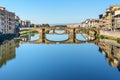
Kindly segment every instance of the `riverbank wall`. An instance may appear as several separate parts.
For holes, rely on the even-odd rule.
[[[16,34],[1,34],[0,37],[0,44],[1,44],[6,41],[10,40],[16,37]]]
[[[111,37],[120,38],[120,31],[106,31],[100,30],[100,35],[110,36]]]

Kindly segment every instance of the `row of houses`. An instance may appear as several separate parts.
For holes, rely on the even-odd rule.
[[[97,19],[88,19],[86,20],[80,24],[80,27],[90,27],[88,28],[92,27],[99,28],[99,20]]]
[[[83,22],[79,24],[70,24],[66,26],[69,27],[74,28],[79,27],[90,27],[88,28],[93,27],[99,28],[99,20],[97,19],[88,19]]]
[[[11,12],[5,9],[7,8],[3,7],[0,6],[0,34],[12,34],[16,33],[16,30],[20,27],[30,27],[31,23],[29,20],[24,20],[26,21],[21,20],[18,16],[16,16],[14,12]]]
[[[118,5],[114,5],[116,6],[110,6],[107,10],[106,8],[106,12],[103,14],[101,14],[99,15],[100,27],[104,29],[115,29],[120,28],[120,6]]]
[[[92,27],[99,28],[105,30],[110,30],[119,29],[120,27],[120,6],[118,5],[113,5],[115,6],[110,6],[107,10],[106,8],[106,12],[102,14],[99,15],[99,19],[87,19],[83,22],[80,24],[73,24],[66,26],[69,27]]]
[[[68,24],[67,27],[69,27],[74,28],[72,27],[76,28],[74,27],[80,27],[80,24]]]

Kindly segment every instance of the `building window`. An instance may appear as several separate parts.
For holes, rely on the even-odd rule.
[[[10,25],[9,28],[10,31],[12,29]]]

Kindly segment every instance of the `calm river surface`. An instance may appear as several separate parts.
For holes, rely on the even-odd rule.
[[[104,42],[99,41],[98,44],[91,43],[77,44],[30,44],[27,42],[25,42],[21,44],[20,43],[18,40],[13,40],[9,41],[0,46],[0,80],[120,80],[120,71],[119,73],[120,66],[119,61],[120,59],[117,55],[117,59],[114,54],[118,55],[120,55],[120,48],[112,45],[113,52],[114,51],[116,52],[114,53],[114,52],[110,53],[110,52],[108,48],[108,51],[104,51],[105,49],[103,48],[107,45],[101,44]],[[33,40],[37,39],[38,35],[34,35],[36,36],[29,38]],[[80,37],[79,35],[79,38],[84,40],[82,36]],[[58,39],[65,40],[61,38],[60,39],[56,37],[56,41]],[[63,38],[67,38],[67,36],[66,36]],[[109,48],[110,47],[111,45],[108,45]],[[109,52],[109,53],[104,53],[107,52]],[[115,60],[114,58],[115,56]]]

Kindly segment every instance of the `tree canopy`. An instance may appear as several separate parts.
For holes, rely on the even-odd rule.
[[[42,24],[42,27],[50,27],[50,25],[48,24]]]

